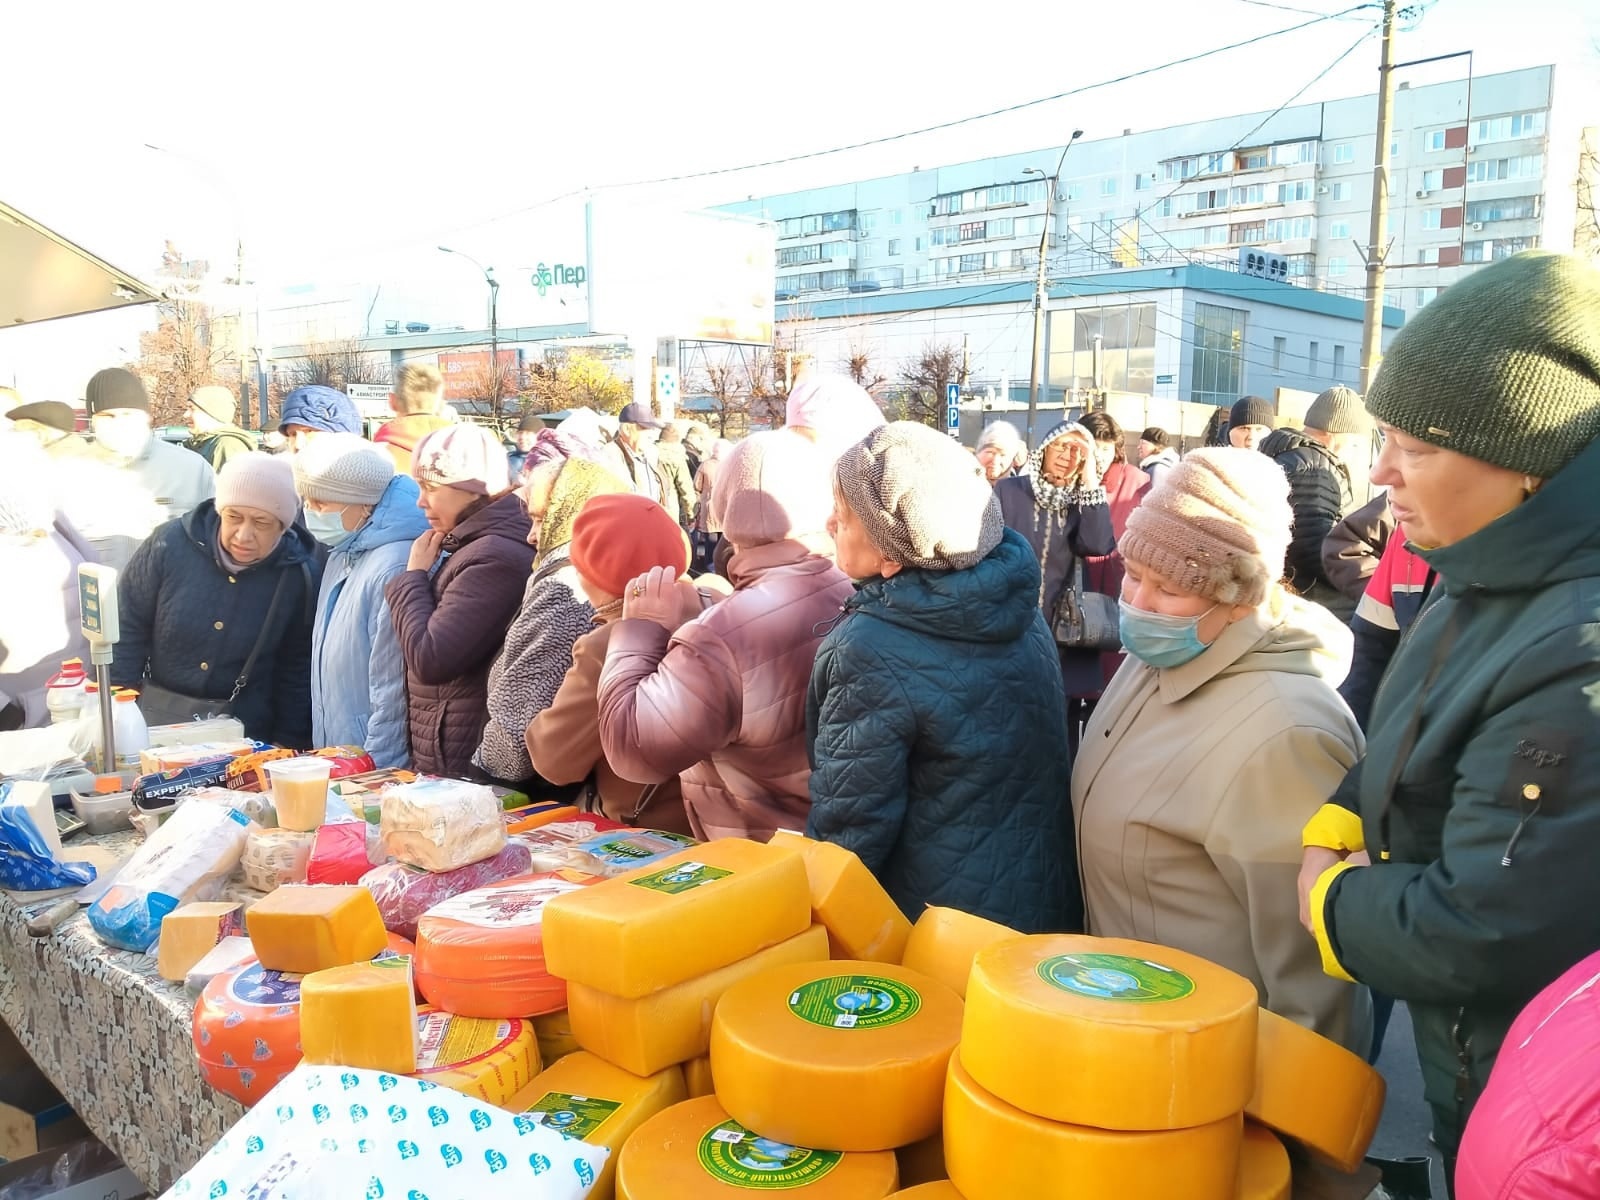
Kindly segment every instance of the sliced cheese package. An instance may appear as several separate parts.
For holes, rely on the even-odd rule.
[[[1257,1001],[1255,987],[1242,977],[1195,956],[1147,943],[1073,935],[1037,935],[1001,941],[976,955],[968,985],[959,1059],[977,1083],[1003,1101],[1038,1117],[1106,1130],[1165,1131],[1207,1125],[1242,1112],[1255,1084]]]
[[[581,1051],[549,1067],[506,1107],[514,1112],[523,1112],[546,1127],[594,1146],[605,1146],[611,1154],[589,1194],[591,1200],[607,1200],[613,1195],[616,1158],[626,1141],[642,1124],[664,1110],[687,1099],[682,1071],[675,1065],[643,1079]]]
[[[930,906],[925,910],[912,927],[901,961],[907,967],[940,980],[965,997],[973,960],[980,951],[990,946],[1022,935],[1009,927],[959,910]]]
[[[606,877],[611,877],[652,866],[683,850],[698,845],[695,839],[678,833],[641,829],[624,828],[619,830],[603,832],[573,844],[572,853],[582,857],[582,864],[577,868]]]
[[[243,932],[242,906],[235,902],[194,902],[180,907],[162,919],[158,948],[158,971],[162,978],[174,982],[183,981],[191,969],[225,939],[239,935]]]
[[[198,997],[217,976],[255,961],[254,949],[248,937],[230,936],[221,941],[185,974],[185,989],[191,997]]]
[[[711,1059],[718,1100],[731,1116],[750,1128],[794,1144],[835,1151],[888,1151],[931,1137],[939,1131],[947,1065],[961,1035],[962,1001],[944,984],[892,964],[835,960],[770,968],[728,989],[718,1004],[712,1026]]]
[[[1244,1110],[1252,1120],[1297,1141],[1346,1173],[1359,1168],[1376,1132],[1385,1101],[1385,1079],[1358,1056],[1291,1021],[1263,1009],[1259,1013],[1255,1090]]]
[[[378,866],[366,872],[358,882],[373,894],[387,928],[408,938],[415,939],[417,922],[425,912],[455,896],[507,879],[532,873],[532,855],[527,846],[513,840],[491,857],[453,871],[431,872],[397,862]]]
[[[453,1013],[484,1018],[529,1017],[567,1009],[567,984],[548,970],[544,940],[546,907],[560,897],[583,891],[595,878],[572,872],[555,872],[506,880],[448,899],[419,918],[417,941],[417,982],[430,1004]]]
[[[240,865],[240,874],[246,886],[259,892],[270,892],[285,884],[306,883],[310,857],[316,836],[315,831],[305,832],[279,828],[253,829],[246,842]]]
[[[793,853],[743,839],[729,838],[684,850],[647,869],[611,879],[555,899],[545,913],[545,950],[551,972],[558,976],[622,998],[637,998],[709,973],[803,932],[811,923],[809,888],[802,860]]]
[[[505,846],[506,838],[500,803],[494,792],[484,785],[444,779],[424,778],[412,783],[387,786],[382,791],[380,830],[384,852],[402,862],[430,871],[449,872],[493,856]]]
[[[304,1061],[320,1065],[333,1065],[403,1074],[414,1072],[417,1064],[417,1012],[410,957],[385,957],[372,961],[331,968],[306,975],[301,982],[301,1042]]]
[[[359,886],[319,886],[291,885],[281,887],[257,903],[248,914],[248,928],[259,961],[268,969],[302,974],[369,960],[386,948],[388,935],[371,894]]]
[[[813,918],[828,929],[831,958],[900,963],[911,929],[911,923],[856,854],[832,843],[816,841],[787,831],[779,831],[770,844],[778,847],[796,849],[804,858],[811,894]]]
[[[805,1200],[883,1200],[897,1189],[896,1162],[893,1153],[845,1153],[798,1147],[751,1131],[729,1116],[711,1096],[676,1104],[647,1121],[627,1140],[616,1164],[616,1195],[619,1200],[737,1200],[754,1190],[792,1191]]]
[[[825,927],[815,924],[802,933],[723,968],[636,999],[619,998],[576,983],[568,984],[568,1011],[574,1035],[582,1047],[635,1074],[648,1075],[667,1066],[709,1054],[712,1018],[718,1002],[729,987],[769,968],[798,963],[822,963],[828,959],[828,937]]]
[[[531,1023],[520,1019],[492,1020],[459,1016],[424,1008],[417,1017],[417,1068],[413,1073],[416,1078],[504,1107],[539,1074],[542,1062]]]
[[[1292,1169],[1288,1154],[1280,1141],[1267,1129],[1246,1120],[1240,1154],[1238,1181],[1235,1200],[1290,1200],[1292,1189]]]
[[[201,1074],[213,1088],[249,1107],[261,1099],[300,1062],[301,976],[267,969],[255,962],[221,973],[207,985],[195,1007],[193,1018],[193,1039]]]
[[[532,1021],[538,1044],[541,1060],[549,1066],[562,1058],[582,1048],[572,1030],[569,1013],[566,1009],[533,1017]]]
[[[1237,1114],[1200,1127],[1149,1132],[1113,1131],[1055,1122],[1030,1115],[985,1091],[962,1067],[959,1057],[952,1057],[945,1099],[943,1130],[946,1164],[951,1182],[966,1200],[1015,1200],[1022,1196],[1051,1195],[1065,1181],[1070,1181],[1071,1194],[1087,1197],[1181,1197],[1185,1200],[1234,1200],[1243,1120]]]

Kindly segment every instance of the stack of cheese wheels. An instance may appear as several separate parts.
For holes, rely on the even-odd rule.
[[[770,844],[799,852],[803,858],[810,888],[813,920],[827,928],[831,958],[900,963],[913,928],[908,919],[857,855],[833,843],[819,842],[788,831],[780,831]]]
[[[1084,1195],[1183,1196],[1188,1200],[1236,1200],[1244,1109],[1255,1089],[1257,995],[1251,982],[1195,956],[1144,943],[1068,935],[1040,935],[1000,941],[977,954],[969,980],[959,1053],[950,1059],[944,1114],[945,1158],[950,1180],[967,1200],[1005,1200],[1038,1192],[1041,1179],[1068,1180]]]
[[[1375,1133],[1385,1100],[1385,1079],[1358,1056],[1286,1019],[1262,1009],[1259,1015],[1256,1088],[1246,1108],[1248,1118],[1304,1145],[1311,1153],[1347,1173],[1359,1168]]]
[[[926,909],[913,926],[901,960],[902,965],[940,980],[964,997],[973,962],[977,954],[990,946],[1022,935],[1007,926],[958,910],[932,906]]]
[[[455,1015],[424,1007],[417,1014],[415,1077],[506,1108],[543,1069],[534,1024],[524,1019],[481,1019]]]

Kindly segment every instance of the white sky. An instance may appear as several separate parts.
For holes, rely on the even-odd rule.
[[[274,285],[355,278],[445,241],[492,262],[515,224],[491,220],[575,189],[801,154],[1015,104],[1298,23],[1300,13],[1237,0],[992,5],[974,2],[781,5],[701,0],[670,6],[625,0],[622,4],[289,0],[254,8],[186,0],[11,5],[5,17],[7,118],[0,126],[0,197],[126,270],[149,277],[166,238],[215,263],[231,262],[234,231],[243,230],[251,275]],[[1007,116],[862,150],[641,193],[651,200],[696,206],[1059,143],[1076,126],[1090,139],[1281,104],[1351,45],[1377,8],[1227,55]],[[1572,0],[1437,0],[1398,46],[1402,60],[1472,48],[1478,74],[1552,62],[1562,74],[1600,79],[1600,6]],[[123,314],[0,332],[0,383],[15,378],[38,399],[82,380],[121,348],[133,352],[140,319]],[[1378,48],[1373,38],[1301,98],[1302,103],[1374,90]],[[1420,84],[1465,73],[1454,63],[1402,73]],[[479,317],[481,287],[467,273],[462,321]],[[1356,0],[1281,0],[1288,7],[1338,12]]]

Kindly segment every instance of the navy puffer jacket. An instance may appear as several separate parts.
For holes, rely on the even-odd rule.
[[[1036,556],[1021,535],[1007,529],[998,548],[971,570],[941,572],[910,569],[859,585],[842,618],[819,648],[809,691],[807,721],[812,747],[810,835],[856,851],[910,918],[930,904],[962,909],[1028,932],[1078,930],[1083,923],[1069,795],[1071,769],[1062,686],[1055,645],[1038,609],[1040,575]]]

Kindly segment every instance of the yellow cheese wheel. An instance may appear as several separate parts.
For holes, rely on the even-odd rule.
[[[1236,1195],[1235,1200],[1290,1200],[1292,1189],[1292,1169],[1288,1154],[1279,1140],[1268,1130],[1247,1120],[1241,1145]]]
[[[842,1153],[801,1148],[756,1134],[729,1117],[712,1096],[676,1104],[645,1123],[626,1142],[617,1163],[616,1200],[735,1200],[756,1191],[782,1191],[801,1200],[884,1200],[897,1188],[895,1159],[892,1153]]]
[[[709,1054],[712,1015],[722,995],[735,984],[771,967],[804,962],[825,962],[828,957],[828,935],[823,925],[813,925],[806,931],[723,968],[637,999],[624,999],[575,983],[568,985],[568,1010],[574,1035],[582,1047],[635,1074],[648,1075],[668,1065]]]
[[[832,958],[900,963],[912,927],[908,919],[857,855],[833,843],[815,841],[787,831],[779,831],[770,844],[799,852],[804,860],[810,888],[813,919],[827,928]]]
[[[1263,1009],[1259,1015],[1255,1087],[1245,1112],[1253,1120],[1299,1142],[1346,1173],[1358,1169],[1375,1134],[1385,1101],[1385,1082],[1382,1076],[1356,1055],[1293,1022]]]
[[[537,1040],[540,1057],[547,1066],[582,1048],[573,1034],[568,1010],[563,1010],[534,1017],[532,1021]]]
[[[969,980],[960,1054],[962,1065],[983,1088],[1030,1115],[1108,1130],[1155,1131],[1207,1125],[1243,1111],[1254,1087],[1257,999],[1254,986],[1242,977],[1195,956],[1142,942],[1071,935],[1036,935],[998,943],[978,953]]]
[[[190,971],[225,938],[241,935],[243,931],[243,908],[238,902],[190,902],[169,913],[161,920],[158,950],[158,971],[163,979],[182,983]]]
[[[889,1150],[928,1138],[939,1130],[945,1067],[960,1037],[962,1000],[941,983],[893,964],[837,960],[771,968],[727,990],[717,1007],[712,1027],[711,1058],[718,1100],[733,1118],[767,1136],[818,1149],[859,1152]]]
[[[943,1138],[942,1133],[905,1147],[899,1148],[896,1152],[899,1168],[900,1182],[903,1187],[946,1180],[949,1176],[945,1167]]]
[[[540,1073],[542,1065],[534,1028],[524,1019],[498,1020],[466,1017],[435,1010],[419,1011],[417,1026],[417,1078],[504,1107]]]
[[[1243,1120],[1239,1114],[1195,1128],[1147,1132],[1113,1131],[1055,1122],[1030,1115],[985,1091],[962,1066],[958,1056],[951,1061],[944,1111],[945,1158],[951,1181],[967,1200],[1011,1200],[1033,1196],[1125,1197],[1134,1200],[1181,1197],[1185,1200],[1234,1200]]]
[[[913,1186],[893,1194],[892,1200],[966,1200],[949,1180],[942,1180]]]
[[[954,909],[930,906],[922,913],[913,926],[901,960],[903,965],[940,980],[964,997],[973,961],[978,952],[998,942],[1021,936],[1017,931],[995,922]]]
[[[506,1106],[512,1112],[525,1113],[531,1121],[593,1145],[606,1146],[611,1153],[588,1194],[588,1200],[608,1200],[613,1195],[616,1159],[626,1141],[642,1124],[662,1111],[687,1099],[682,1069],[674,1065],[643,1079],[580,1050],[548,1068]]]
[[[697,1098],[715,1095],[714,1079],[708,1055],[683,1063],[683,1068],[688,1098]]]
[[[303,974],[373,959],[388,943],[388,935],[372,893],[359,886],[316,886],[294,885],[281,887],[255,904],[248,912],[248,930],[260,964],[268,970]]]
[[[301,1042],[304,1062],[404,1074],[417,1069],[417,1012],[410,957],[388,957],[369,962],[332,968],[307,975],[301,980]]]
[[[803,932],[811,923],[809,886],[802,860],[791,852],[743,839],[729,838],[684,850],[654,864],[553,900],[543,912],[544,951],[549,971],[558,977],[622,998],[637,998],[709,973]]]

